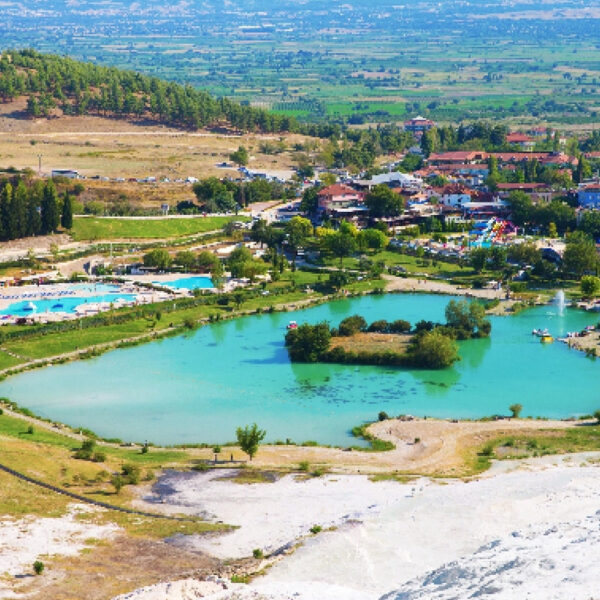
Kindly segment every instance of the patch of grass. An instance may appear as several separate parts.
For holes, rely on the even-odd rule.
[[[275,471],[267,471],[251,468],[245,468],[247,469],[242,469],[231,478],[231,481],[241,484],[270,483],[274,483],[279,478],[280,474]]]
[[[557,455],[600,450],[600,425],[584,423],[565,429],[545,429],[537,431],[518,433],[509,437],[497,437],[489,440],[484,444],[467,453],[465,460],[469,474],[473,475],[483,472],[490,467],[492,459],[503,460],[510,460],[549,455]]]
[[[178,237],[222,229],[225,224],[233,220],[247,221],[247,217],[210,217],[154,219],[75,217],[71,235],[77,240],[143,239],[160,239]]]
[[[419,478],[416,476],[398,473],[392,472],[387,472],[385,473],[378,473],[370,476],[369,480],[373,482],[390,481],[394,481],[405,484],[412,482]]]
[[[353,450],[378,452],[389,451],[395,449],[395,445],[391,441],[382,440],[370,434],[367,430],[371,423],[353,427],[351,432],[354,437],[361,438],[365,440],[369,443],[369,447],[354,446]]]
[[[188,519],[181,521],[146,517],[113,511],[107,511],[99,516],[94,514],[93,518],[101,522],[114,523],[126,530],[131,536],[158,539],[167,538],[177,534],[184,535],[204,534],[218,532],[223,532],[232,528],[228,525],[206,522],[199,519]]]

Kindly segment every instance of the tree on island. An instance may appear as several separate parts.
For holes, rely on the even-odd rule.
[[[491,330],[491,324],[485,317],[485,308],[478,302],[472,302],[451,300],[446,307],[445,314],[447,322],[447,326],[453,329],[455,334],[458,339],[468,339],[474,337],[484,337],[488,336]]]
[[[338,332],[340,336],[352,336],[367,329],[367,322],[362,316],[358,315],[352,315],[354,316],[347,317],[341,321],[338,328]]]
[[[285,338],[285,342],[291,360],[299,362],[316,362],[322,354],[329,349],[331,338],[331,332],[329,326],[325,321],[315,325],[303,324],[296,328],[288,331]]]
[[[454,340],[436,329],[431,331],[427,331],[414,337],[408,352],[410,360],[415,367],[428,369],[440,369],[448,367],[460,359],[458,352],[458,346]]]
[[[511,411],[511,416],[516,419],[519,418],[521,412],[523,408],[524,407],[520,404],[516,403],[509,406],[509,410]]]
[[[263,441],[266,435],[266,431],[258,429],[256,422],[251,426],[245,426],[244,428],[238,427],[236,431],[236,435],[238,443],[243,452],[247,454],[251,461],[258,449],[260,442]]]

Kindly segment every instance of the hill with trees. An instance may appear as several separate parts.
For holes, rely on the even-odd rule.
[[[242,131],[279,132],[299,132],[326,137],[336,132],[330,125],[300,125],[295,118],[240,104],[225,98],[215,98],[205,91],[134,72],[77,61],[67,57],[40,53],[31,49],[4,51],[0,57],[0,100],[10,102],[21,96],[27,96],[27,114],[32,117],[47,117],[57,109],[66,115],[93,115],[151,119],[159,123],[192,129],[205,127],[226,126]]]

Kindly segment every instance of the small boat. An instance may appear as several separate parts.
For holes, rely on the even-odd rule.
[[[287,327],[288,330],[297,329],[298,326],[296,321],[290,321]]]
[[[52,309],[64,308],[64,304],[59,302],[58,302],[52,305]]]
[[[549,333],[548,329],[533,329],[531,334],[540,337],[547,336],[550,334]]]
[[[543,343],[551,343],[555,340],[554,339],[551,335],[543,335],[540,340],[542,344]]]
[[[27,304],[22,310],[27,312],[36,310],[36,305],[32,302],[31,301],[27,303]]]

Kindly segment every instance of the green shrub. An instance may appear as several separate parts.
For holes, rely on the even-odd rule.
[[[92,454],[91,460],[96,463],[101,462],[105,462],[106,458],[106,457],[105,453],[96,451],[93,455]]]
[[[310,465],[308,461],[301,461],[298,465],[298,469],[303,472],[308,472],[310,468]]]
[[[33,564],[33,569],[36,575],[41,575],[44,570],[45,566],[43,562],[36,560]]]
[[[139,466],[132,464],[125,464],[122,468],[122,473],[127,484],[128,483],[134,485],[138,484],[140,479],[140,470]]]
[[[264,556],[263,551],[260,549],[254,549],[253,552],[253,557],[256,559],[262,559]]]
[[[509,406],[509,410],[510,410],[512,414],[512,418],[519,418],[519,416],[523,408],[524,407],[520,404],[516,403]]]
[[[493,444],[489,443],[491,444],[486,444],[481,451],[481,455],[485,457],[491,457],[494,453],[494,448]]]
[[[310,532],[315,535],[321,532],[322,531],[322,527],[319,525],[314,525],[310,528]]]

